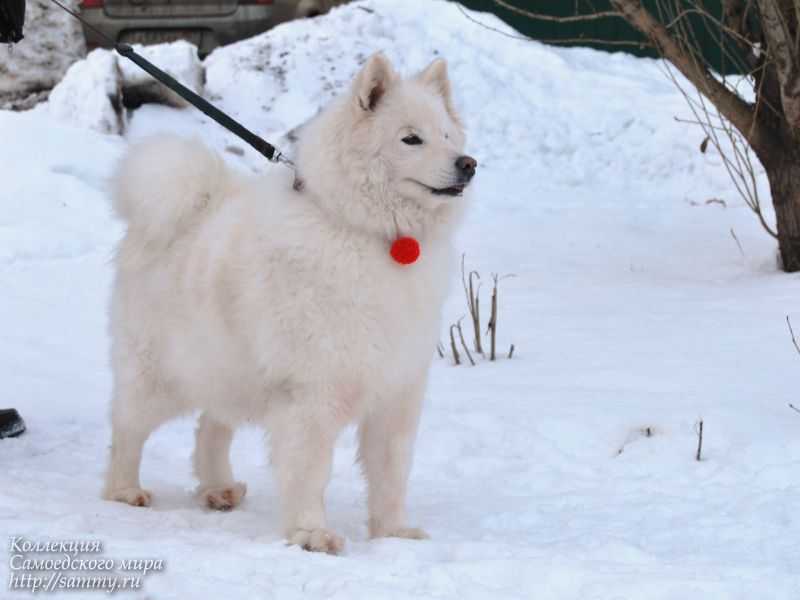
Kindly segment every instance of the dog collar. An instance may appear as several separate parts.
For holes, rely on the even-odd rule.
[[[390,247],[390,256],[398,263],[402,265],[410,265],[417,261],[421,252],[419,243],[415,238],[408,236],[397,237]],[[296,192],[300,193],[304,190],[305,184],[304,180],[296,173],[292,187]]]

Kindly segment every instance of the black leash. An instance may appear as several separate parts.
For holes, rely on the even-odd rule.
[[[77,13],[73,11],[58,0],[50,0],[55,4],[77,19],[85,26],[90,29],[109,44],[121,55],[132,61],[158,81],[167,87],[215,121],[246,142],[252,147],[272,162],[279,162],[293,168],[293,162],[287,158],[274,146],[243,126],[228,115],[135,52],[130,45],[116,42],[108,36],[90,24]]]

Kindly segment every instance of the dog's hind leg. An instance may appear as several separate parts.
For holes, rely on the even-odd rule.
[[[405,505],[407,484],[412,462],[414,445],[425,384],[424,375],[418,382],[408,385],[385,400],[381,406],[368,414],[360,426],[359,459],[368,483],[369,537],[397,537],[411,539],[424,539],[429,537],[422,529],[407,527]]]
[[[234,433],[231,427],[203,413],[200,417],[196,433],[196,443],[193,459],[195,473],[200,483],[198,493],[209,508],[220,510],[230,510],[240,503],[247,490],[246,484],[234,481],[229,455],[230,447]]]
[[[115,393],[112,408],[112,439],[110,461],[107,472],[103,497],[108,500],[123,502],[135,506],[150,506],[151,493],[141,488],[139,473],[143,447],[150,434],[169,417],[162,412],[152,410],[152,406],[159,406],[165,403],[154,402],[149,398],[144,398],[133,390]]]

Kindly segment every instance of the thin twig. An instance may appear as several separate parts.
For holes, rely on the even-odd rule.
[[[494,273],[492,276],[494,282],[491,299],[491,315],[489,324],[490,342],[490,361],[495,361],[496,357],[496,341],[497,319],[498,306],[497,305],[498,281],[498,276]]]
[[[479,296],[482,283],[478,283],[477,287],[474,290],[474,300],[473,305],[474,309],[473,320],[473,340],[475,351],[478,353],[483,354],[480,317],[480,300]],[[470,275],[470,293],[473,294],[472,273]],[[479,275],[475,271],[475,275],[479,278]]]
[[[654,48],[654,45],[645,40],[638,41],[634,40],[616,40],[597,38],[578,36],[579,37],[561,38],[537,38],[537,41],[545,44],[558,45],[562,44],[571,45],[581,45],[592,44],[609,46],[632,47],[641,49],[650,48]]]
[[[645,39],[639,41],[631,40],[618,40],[583,37],[570,37],[572,38],[539,39],[535,40],[542,43],[555,45],[566,44],[593,44],[611,46],[625,46],[643,48],[652,48],[654,45]],[[512,34],[486,24],[469,15],[466,11],[459,3],[455,5],[465,18],[477,25],[488,30],[510,38],[526,41],[535,41],[530,36]]]
[[[578,14],[570,16],[559,16],[537,13],[514,6],[503,0],[493,0],[494,4],[517,14],[531,19],[561,23],[581,22],[607,18],[622,18],[622,15],[616,11],[596,11],[586,15]]]
[[[707,105],[704,96],[700,93],[695,101],[691,98],[668,63],[664,63],[664,71],[684,98],[695,117],[694,121],[676,119],[685,122],[691,122],[699,125],[718,153],[731,180],[740,196],[758,219],[763,229],[772,237],[777,239],[777,234],[766,221],[761,207],[754,165],[750,155],[750,146],[744,134],[717,111],[713,116]],[[724,148],[718,132],[728,138],[731,150],[730,155]],[[714,120],[720,123],[715,125]]]
[[[462,346],[472,366],[476,364],[465,342],[461,325],[461,321],[465,318],[463,316],[457,321],[456,325]]]
[[[791,340],[798,354],[800,354],[800,346],[796,338],[791,323],[790,318],[787,314],[786,319],[787,325],[791,336]]]
[[[739,249],[742,256],[743,257],[745,257],[745,253],[741,244],[738,238],[735,233],[734,229],[730,227],[730,233],[737,245]]]
[[[481,22],[469,15],[466,11],[460,4],[456,3],[455,5],[465,18],[483,28],[513,39],[516,39],[526,41],[533,41],[532,38],[525,36],[512,34]]]
[[[478,280],[480,280],[479,272],[472,270],[467,277],[465,266],[465,254],[462,254],[461,267],[462,283],[468,308],[473,323],[474,349],[477,353],[483,354],[481,339],[479,294],[480,290],[480,281],[476,289],[473,282],[473,276]]]
[[[702,419],[697,423],[696,430],[698,437],[698,443],[696,455],[696,461],[701,461],[702,457],[702,451],[704,428],[704,423]]]
[[[675,116],[672,118],[677,122],[681,123],[694,125],[698,125],[702,127],[708,127],[714,129],[725,132],[724,128],[712,125],[693,119],[688,119]],[[703,142],[707,148],[708,141],[710,141],[710,137],[706,136]],[[702,152],[705,153],[705,150],[701,148]]]
[[[460,357],[457,350],[455,339],[453,332],[456,326],[454,323],[450,327],[450,334],[451,348],[453,355],[455,365],[461,365]]]
[[[792,404],[790,402],[788,405],[790,409],[794,410],[796,412],[800,413],[800,409],[799,409]]]

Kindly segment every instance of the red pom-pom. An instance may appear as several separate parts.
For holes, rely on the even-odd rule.
[[[420,246],[418,241],[411,237],[400,237],[393,242],[390,250],[390,254],[395,261],[401,264],[406,265],[414,263],[420,257]]]

